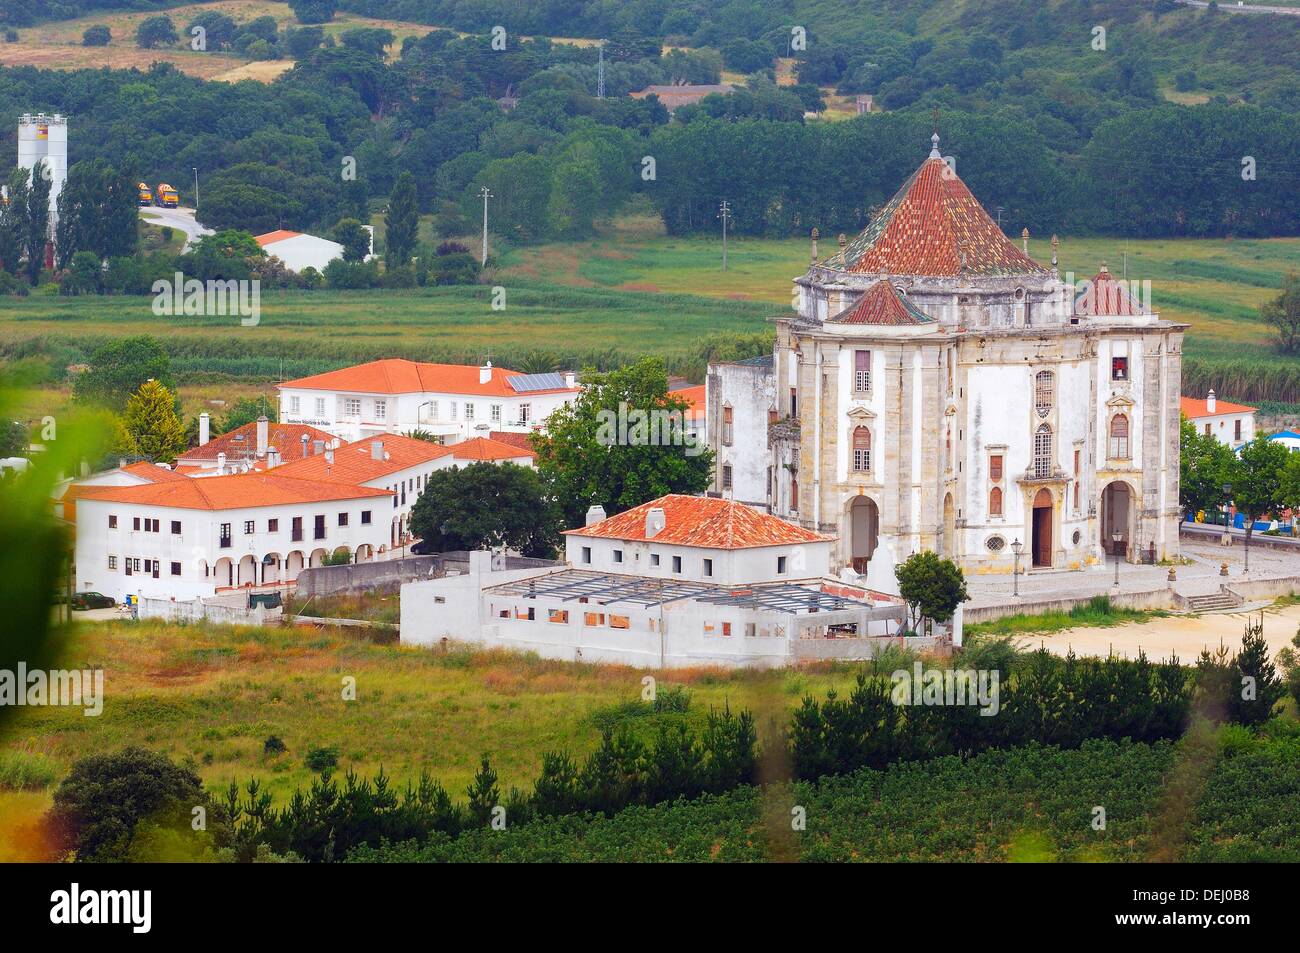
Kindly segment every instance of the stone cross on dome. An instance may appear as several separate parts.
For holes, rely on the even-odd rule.
[[[932,117],[933,123],[931,141],[932,147],[928,158],[941,158],[939,147],[940,137],[938,132],[939,114],[939,110],[936,106],[932,111]]]

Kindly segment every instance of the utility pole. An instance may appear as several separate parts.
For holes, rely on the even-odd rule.
[[[194,175],[195,191],[195,211],[197,216],[197,212],[199,204],[199,183],[197,167],[191,167]]]
[[[598,82],[597,99],[605,99],[605,70],[603,54],[603,50],[605,39],[599,40],[598,63]]]
[[[482,246],[482,255],[481,264],[485,266],[488,253],[488,202],[489,198],[493,197],[487,187],[483,186],[480,191],[483,199],[483,223]]]
[[[719,216],[722,222],[722,270],[727,271],[727,227],[731,212],[730,206],[728,201],[724,199],[720,205]]]

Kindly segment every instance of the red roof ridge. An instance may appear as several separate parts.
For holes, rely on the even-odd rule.
[[[650,509],[664,509],[665,525],[652,539],[663,544],[712,548],[741,549],[829,541],[835,537],[821,534],[732,500],[716,497],[669,494],[614,515],[592,525],[564,531],[566,535],[632,540],[645,540],[646,515]]]

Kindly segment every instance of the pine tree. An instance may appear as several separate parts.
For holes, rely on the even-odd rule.
[[[408,172],[403,172],[398,176],[385,217],[386,235],[386,264],[390,269],[408,264],[416,244],[418,224],[418,210],[415,178]]]
[[[493,809],[500,805],[501,800],[497,774],[491,767],[488,757],[483,755],[481,765],[471,784],[467,789],[468,807],[472,825],[486,827],[492,819]]]
[[[170,462],[187,448],[184,424],[175,409],[175,396],[159,382],[151,380],[145,382],[127,402],[123,423],[137,454],[155,462]]]
[[[1233,693],[1229,697],[1229,714],[1233,721],[1245,725],[1259,724],[1268,720],[1276,703],[1283,697],[1285,689],[1274,664],[1270,661],[1268,646],[1263,634],[1262,614],[1258,622],[1247,621],[1240,651],[1234,661],[1239,674]]]

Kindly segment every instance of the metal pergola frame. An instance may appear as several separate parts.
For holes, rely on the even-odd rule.
[[[714,604],[753,609],[764,609],[792,613],[806,612],[810,614],[821,612],[833,612],[847,609],[876,608],[873,603],[828,593],[818,588],[790,583],[778,583],[738,589],[724,590],[698,597],[698,601]]]

